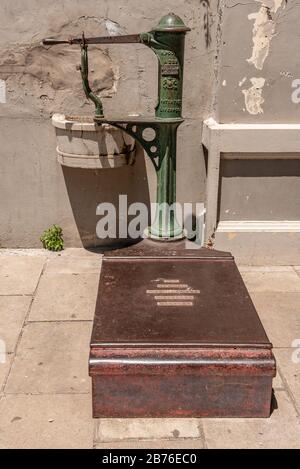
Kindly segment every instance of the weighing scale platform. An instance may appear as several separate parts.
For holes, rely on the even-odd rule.
[[[93,390],[93,417],[269,417],[272,391],[272,379],[276,373],[275,359],[272,353],[272,345],[268,339],[231,254],[207,249],[185,249],[185,241],[167,243],[145,240],[140,243],[130,247],[108,252],[104,255],[91,342],[89,368]]]

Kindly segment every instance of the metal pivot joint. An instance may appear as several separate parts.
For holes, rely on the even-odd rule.
[[[148,236],[155,239],[164,240],[172,240],[184,237],[182,225],[177,222],[175,211],[176,195],[176,143],[178,126],[183,122],[182,115],[182,98],[184,55],[184,42],[186,32],[190,30],[176,14],[170,13],[162,18],[157,26],[149,32],[131,35],[119,36],[108,36],[89,38],[82,37],[65,40],[46,39],[42,42],[46,45],[63,44],[79,44],[81,48],[81,72],[83,87],[85,94],[95,105],[95,115],[94,120],[99,124],[108,123],[125,131],[139,142],[147,153],[155,168],[157,175],[157,211],[151,225],[148,229]],[[155,110],[155,117],[132,117],[110,118],[104,117],[102,104],[100,98],[93,92],[89,83],[88,72],[88,44],[121,44],[124,43],[140,43],[150,48],[158,58],[158,98]],[[149,128],[153,130],[154,135],[151,140],[147,139],[144,131]]]

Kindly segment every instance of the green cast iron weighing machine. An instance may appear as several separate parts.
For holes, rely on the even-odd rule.
[[[272,382],[276,369],[272,348],[231,254],[208,249],[185,249],[184,230],[177,221],[175,211],[169,208],[176,202],[176,142],[178,126],[182,123],[182,99],[185,34],[190,30],[177,15],[170,13],[162,18],[156,27],[149,32],[131,35],[88,38],[84,36],[67,40],[44,39],[44,45],[77,44],[81,47],[81,71],[84,93],[95,105],[94,121],[98,124],[108,123],[125,131],[141,144],[154,165],[157,175],[157,212],[147,233],[148,238],[133,246],[104,253],[90,347],[89,371],[92,381],[93,417],[269,417],[271,409]],[[117,44],[140,43],[152,49],[158,60],[158,98],[154,117],[105,117],[101,100],[92,90],[89,81],[88,44]],[[154,133],[152,140],[145,138],[145,131],[150,128]]]
[[[67,40],[44,39],[43,45],[70,44],[79,44],[81,48],[81,64],[80,68],[82,77],[83,88],[86,95],[95,105],[95,113],[94,120],[99,124],[108,123],[125,131],[140,143],[150,158],[155,168],[157,175],[157,211],[153,222],[148,231],[148,236],[160,240],[176,240],[184,237],[183,227],[178,224],[175,214],[175,210],[170,210],[176,201],[176,143],[178,126],[183,122],[182,115],[182,99],[184,56],[184,44],[186,32],[190,30],[179,17],[173,14],[169,14],[161,19],[158,25],[149,32],[137,34],[120,36],[110,36],[87,38],[83,34],[81,38],[75,38]],[[126,43],[140,43],[150,48],[158,58],[158,101],[155,110],[155,117],[151,118],[145,117],[127,117],[108,118],[104,116],[102,103],[99,97],[92,91],[89,81],[88,44],[124,44]],[[144,131],[149,128],[154,130],[155,134],[151,142],[143,137]]]

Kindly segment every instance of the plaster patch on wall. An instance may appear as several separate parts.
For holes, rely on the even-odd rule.
[[[222,86],[226,86],[227,84],[226,80],[224,79],[222,83]]]
[[[124,32],[120,25],[116,22],[109,19],[106,19],[105,21],[105,25],[106,29],[110,36],[115,36],[124,34]]]
[[[253,31],[253,43],[252,56],[247,61],[253,64],[257,69],[262,70],[265,61],[269,53],[271,41],[275,33],[276,23],[276,19],[274,19],[274,15],[281,7],[285,9],[286,0],[254,0],[262,4],[257,13],[248,14],[248,20],[254,20]]]
[[[5,104],[6,102],[6,84],[5,80],[0,79],[0,102],[1,104]]]
[[[247,78],[246,77],[242,77],[244,78],[240,81],[239,82],[239,87],[241,87],[245,82]]]
[[[245,105],[247,110],[250,114],[255,115],[263,113],[262,105],[264,102],[264,98],[262,97],[262,93],[265,82],[265,79],[261,77],[259,78],[254,77],[250,79],[252,86],[248,89],[243,89],[242,91],[244,95],[245,99]]]
[[[81,75],[75,68],[80,62],[80,48],[66,46],[56,47],[42,46],[39,41],[28,44],[13,44],[8,48],[0,49],[0,68],[2,75],[5,79],[6,91],[11,106],[21,106],[25,109],[38,109],[40,113],[65,112],[67,108],[69,112],[78,112],[78,109],[89,109],[90,104],[85,98],[82,88]],[[89,47],[90,55],[90,79],[93,90],[98,95],[110,97],[116,93],[120,74],[118,66],[114,64],[110,56],[109,51],[101,50],[95,46]],[[63,38],[71,35],[78,36],[84,30],[87,36],[92,36],[95,29],[99,29],[99,22],[96,18],[81,17],[76,20],[58,27],[56,33],[52,33],[53,37]],[[103,21],[101,33],[106,34],[106,26]]]

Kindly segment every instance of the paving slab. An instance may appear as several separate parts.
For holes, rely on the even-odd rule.
[[[39,257],[43,257],[46,259],[49,257],[53,256],[57,256],[59,254],[56,252],[47,250],[43,248],[0,248],[0,256],[20,256]]]
[[[28,319],[30,321],[53,321],[76,320],[93,320],[95,311],[99,280],[99,274],[95,273],[67,274],[69,273],[46,273],[42,275],[39,285]]]
[[[300,293],[292,292],[293,293],[275,292],[252,292],[251,297],[255,305],[261,320],[264,326],[269,338],[275,347],[291,347],[294,339],[298,337],[300,340]]]
[[[271,270],[259,270],[259,268],[254,268],[250,270],[244,270],[240,269],[241,274],[249,292],[300,292],[300,278],[296,272],[296,271],[291,268],[283,270],[274,270],[274,268]]]
[[[253,448],[257,449],[261,448],[299,448],[300,444],[300,420],[292,403],[285,391],[276,391],[276,397],[279,408],[274,410],[270,418],[266,419],[203,419],[203,424],[205,437],[208,448],[228,448],[233,449],[244,448]]]
[[[32,295],[35,290],[46,259],[45,256],[0,255],[0,295]]]
[[[186,439],[170,440],[158,439],[156,440],[138,440],[124,441],[105,443],[98,443],[93,447],[96,449],[204,449],[204,444],[202,439]]]
[[[300,413],[300,336],[298,339],[298,344],[297,348],[281,349],[276,349],[274,351],[278,366],[294,398],[296,402],[297,407]],[[300,440],[299,445],[300,447]]]
[[[5,389],[5,393],[86,393],[90,391],[90,379],[88,375],[88,365],[89,345],[92,322],[76,322],[30,323],[24,327],[23,332]]]
[[[252,265],[246,265],[238,264],[238,268],[241,273],[248,272],[261,272],[265,273],[276,272],[293,272],[294,270],[293,266],[289,266],[285,265],[281,266],[273,265],[263,265],[265,266],[259,265],[258,266]]]
[[[135,418],[123,419],[116,418],[114,419],[104,418],[102,419],[97,419],[96,422],[95,441],[103,443],[104,442],[133,439],[151,440],[162,439],[194,438],[200,438],[200,432],[199,427],[200,423],[199,419],[157,418],[145,418],[133,419]]]
[[[58,256],[57,257],[48,259],[45,268],[45,273],[55,273],[74,274],[91,273],[100,274],[102,259],[102,255],[96,255],[92,256],[90,255],[86,257],[82,255],[80,256],[69,256]]]
[[[7,395],[0,400],[0,448],[13,448],[28,449],[47,448],[51,449],[58,448],[92,448],[93,442],[93,422],[91,416],[90,395]]]
[[[58,254],[59,257],[65,257],[63,258],[70,257],[75,258],[81,257],[85,257],[85,258],[89,257],[94,258],[102,257],[103,255],[103,249],[99,248],[93,248],[89,249],[81,248],[71,248],[71,247],[65,249],[59,253]]]
[[[10,352],[14,351],[16,344],[22,328],[25,317],[29,309],[32,299],[30,296],[0,296],[0,340],[4,341],[6,345],[6,351]]]

